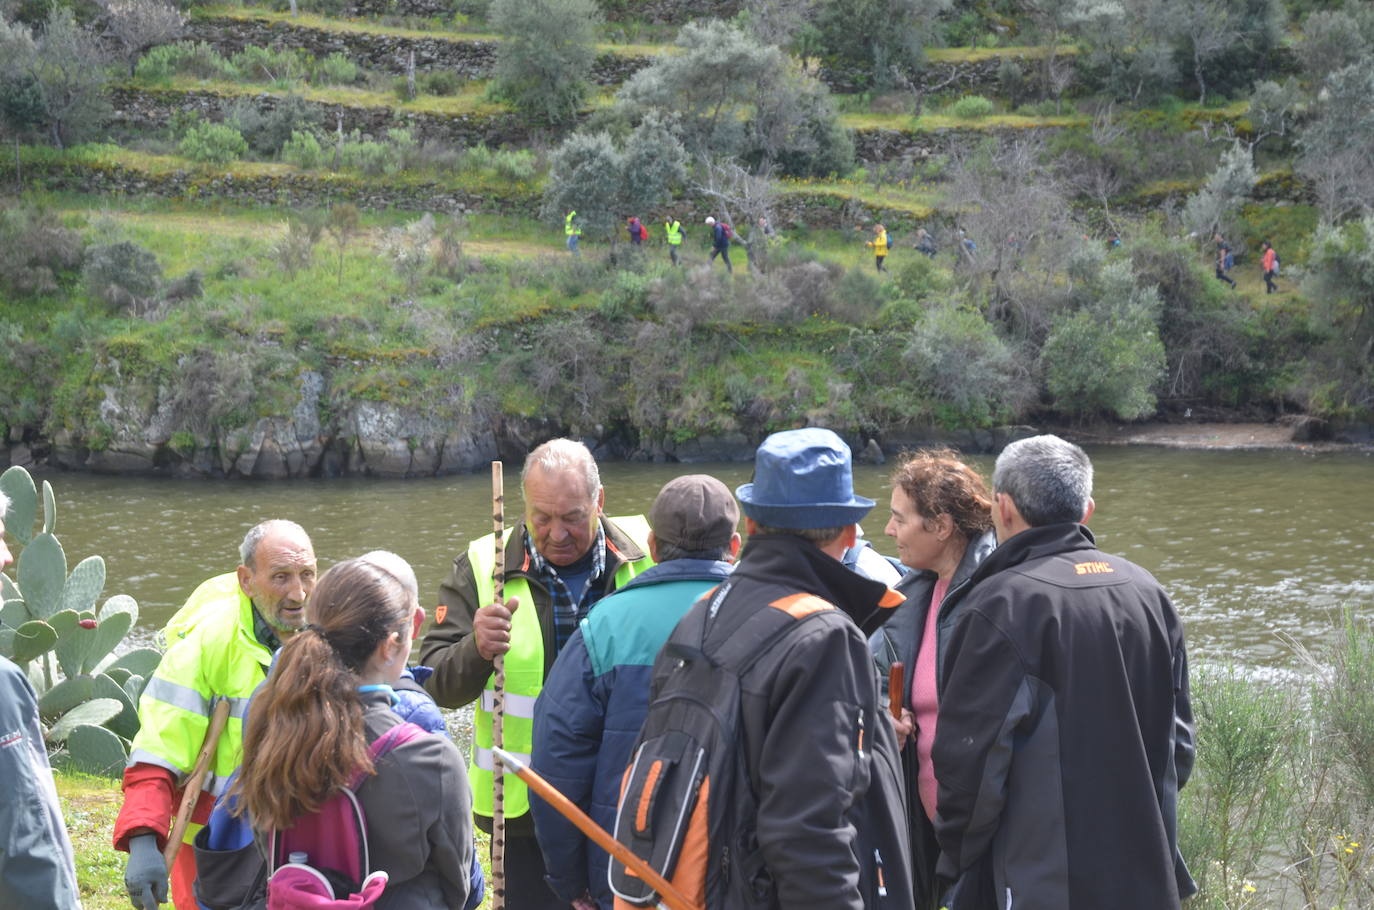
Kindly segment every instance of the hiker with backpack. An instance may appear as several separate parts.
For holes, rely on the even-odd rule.
[[[873,228],[873,239],[866,242],[866,246],[873,250],[875,258],[875,267],[878,272],[886,272],[884,261],[887,255],[889,247],[889,241],[888,234],[883,224],[879,223]]]
[[[1215,278],[1230,285],[1231,289],[1235,290],[1237,286],[1236,282],[1230,278],[1228,273],[1235,263],[1230,245],[1225,241],[1220,233],[1214,233],[1213,239],[1216,246],[1215,259]]]
[[[886,586],[849,571],[840,561],[874,502],[853,493],[850,448],[829,429],[808,428],[771,434],[756,452],[754,480],[737,488],[749,538],[731,577],[686,612],[654,663],[650,706],[634,750],[616,820],[615,836],[706,910],[913,907],[906,801],[895,734],[882,702],[867,637],[884,623],[903,597]],[[644,881],[613,859],[610,878],[618,906],[648,906],[656,899]]]
[[[243,762],[235,788],[239,811],[251,819],[268,862],[268,900],[272,907],[460,908],[467,902],[473,853],[470,791],[461,756],[449,740],[428,733],[394,714],[395,691],[424,617],[413,572],[401,557],[381,551],[339,563],[321,577],[310,600],[309,623],[282,648],[271,675],[255,695],[243,737]]]
[[[1263,243],[1262,249],[1263,253],[1261,261],[1262,271],[1267,294],[1271,294],[1278,290],[1274,281],[1279,269],[1279,256],[1267,238]]]
[[[657,564],[596,605],[558,657],[535,706],[533,764],[543,777],[609,832],[612,828],[623,775],[648,706],[650,674],[656,655],[682,616],[700,596],[727,579],[740,545],[738,505],[728,488],[714,477],[698,474],[676,477],[660,490],[650,510],[648,548]],[[533,799],[531,809],[551,888],[568,903],[583,897],[602,910],[611,910],[613,903],[607,880],[608,853],[591,841],[549,803]]]
[[[626,216],[626,221],[630,242],[633,246],[641,246],[644,240],[648,239],[648,230],[637,216]]]
[[[707,226],[712,228],[712,249],[710,255],[710,261],[714,261],[717,255],[721,257],[729,274],[733,271],[729,255],[729,250],[733,234],[731,226],[725,222],[719,222],[713,217],[709,216],[704,220]]]

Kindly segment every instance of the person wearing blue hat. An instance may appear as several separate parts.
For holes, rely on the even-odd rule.
[[[762,651],[741,672],[739,718],[747,767],[757,803],[757,854],[734,857],[735,866],[747,872],[757,865],[753,887],[773,892],[758,905],[797,908],[862,908],[913,905],[906,805],[898,747],[890,721],[885,718],[867,636],[883,624],[904,598],[884,585],[849,571],[840,560],[856,539],[856,524],[874,507],[874,501],[854,494],[850,448],[830,429],[808,428],[771,434],[756,452],[754,479],[735,491],[745,516],[748,541],[734,573],[691,612],[706,612],[706,633],[700,647],[709,656],[731,638],[767,628]]]

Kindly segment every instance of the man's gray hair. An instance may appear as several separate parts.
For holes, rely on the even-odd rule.
[[[1089,458],[1081,448],[1054,435],[1042,435],[1019,440],[1009,444],[997,458],[992,478],[993,492],[1008,494],[1023,518],[1031,527],[1082,520],[1092,494],[1093,469]]]
[[[241,564],[252,570],[256,569],[254,562],[257,547],[268,534],[274,531],[287,531],[297,533],[309,541],[309,538],[304,529],[298,524],[292,521],[283,519],[271,519],[262,522],[250,529],[245,536],[239,548]]]
[[[595,500],[600,492],[601,486],[598,467],[589,449],[581,442],[566,438],[555,438],[539,445],[528,454],[522,470],[522,485],[532,468],[537,467],[548,473],[560,473],[566,471],[575,471],[583,474],[588,500]]]
[[[360,558],[396,580],[412,599],[418,602],[418,580],[411,565],[403,558],[393,552],[384,550],[374,550],[365,554]]]
[[[7,495],[0,491],[0,521],[2,523],[8,511],[10,505],[10,501]]]

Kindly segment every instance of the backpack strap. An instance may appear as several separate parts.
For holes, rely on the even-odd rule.
[[[707,609],[690,611],[672,638],[691,643],[699,654],[708,654],[710,662],[742,676],[756,662],[781,635],[795,626],[797,620],[787,612],[768,608],[767,604],[732,604],[732,608],[721,613],[718,609],[730,593],[732,583],[728,580],[708,594]],[[714,643],[711,651],[705,650],[708,638]]]
[[[388,730],[370,744],[368,750],[369,757],[374,763],[396,748],[416,739],[429,735],[423,728],[409,721],[403,721]],[[359,770],[350,781],[349,789],[356,791],[369,774]]]

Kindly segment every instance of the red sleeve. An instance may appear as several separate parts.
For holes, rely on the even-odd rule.
[[[139,762],[125,769],[123,780],[124,801],[113,829],[113,845],[116,850],[127,852],[129,839],[135,830],[145,827],[157,833],[159,850],[165,847],[179,794],[173,772],[160,766]]]

